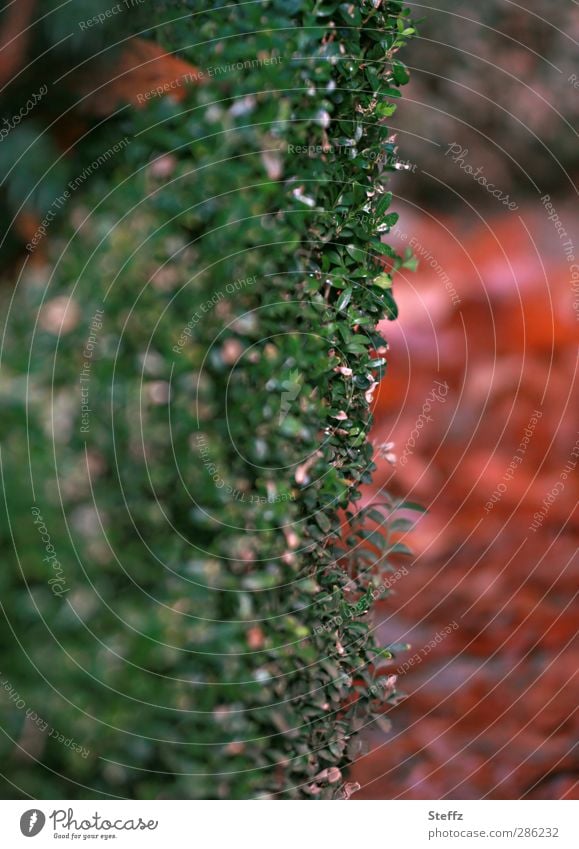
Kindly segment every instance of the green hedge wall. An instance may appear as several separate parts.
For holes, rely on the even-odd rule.
[[[394,681],[380,674],[380,660],[393,650],[377,645],[367,614],[374,599],[388,596],[406,549],[396,538],[407,526],[392,498],[359,512],[355,504],[374,470],[370,404],[385,367],[386,342],[375,329],[382,317],[396,317],[391,275],[414,264],[380,241],[396,219],[385,185],[397,155],[387,123],[408,74],[397,53],[415,31],[401,2],[268,1],[257,3],[159,3],[146,33],[204,72],[181,103],[153,95],[143,110],[126,109],[94,130],[86,147],[92,157],[116,147],[113,154],[66,202],[59,221],[48,227],[49,266],[28,260],[13,292],[3,288],[7,319],[3,346],[0,430],[4,501],[1,585],[1,758],[4,795],[44,798],[336,798],[345,796],[346,768],[360,748],[357,733],[398,699]]]

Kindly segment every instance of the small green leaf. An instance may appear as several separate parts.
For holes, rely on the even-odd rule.
[[[384,272],[374,279],[373,285],[381,289],[386,290],[392,288],[392,279],[389,273]]]
[[[411,78],[405,65],[399,61],[394,61],[392,71],[393,69],[393,76],[396,82],[401,85],[406,84],[409,80]],[[404,31],[403,34],[413,34],[407,31]]]
[[[349,288],[344,289],[336,305],[336,310],[340,311],[344,310],[350,302],[352,295],[353,290],[350,286]]]
[[[393,196],[391,192],[387,192],[381,196],[376,206],[376,213],[378,217],[382,216],[390,206]]]
[[[395,520],[390,524],[389,529],[391,532],[400,531],[404,532],[413,529],[415,522],[408,519],[400,518]]]
[[[404,260],[401,265],[402,268],[405,268],[413,272],[417,270],[419,263],[418,259],[413,256]]]
[[[404,501],[398,505],[397,509],[403,509],[416,511],[422,513],[426,513],[429,511],[424,506],[418,503],[409,501]]]
[[[392,104],[386,101],[377,105],[376,110],[377,114],[383,117],[389,117],[394,114],[397,108],[397,104]]]
[[[351,257],[355,260],[360,262],[364,261],[367,257],[367,252],[357,246],[353,244],[346,245],[346,250]]]
[[[402,543],[397,543],[389,549],[389,554],[401,554],[409,556],[413,556],[414,553],[409,547]]]
[[[328,533],[331,531],[332,525],[330,520],[328,516],[322,512],[318,512],[315,517],[316,522],[321,529],[324,533]]]

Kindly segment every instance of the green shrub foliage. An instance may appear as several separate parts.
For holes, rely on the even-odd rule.
[[[0,574],[3,611],[0,703],[4,794],[39,797],[332,798],[342,795],[345,770],[359,749],[358,732],[397,699],[395,684],[379,667],[392,648],[378,646],[367,614],[374,599],[386,597],[406,548],[396,540],[406,525],[391,497],[361,512],[355,505],[375,466],[369,437],[371,397],[385,369],[385,341],[375,328],[382,317],[396,318],[391,276],[411,263],[381,241],[397,218],[386,184],[397,154],[387,123],[409,74],[397,55],[415,29],[400,2],[285,0],[227,4],[206,0],[202,3],[158,3],[146,34],[197,67],[200,79],[183,86],[184,101],[153,95],[142,110],[125,109],[89,134],[91,157],[118,148],[70,197],[48,230],[49,266],[28,259],[14,293],[4,288],[7,328],[3,346],[1,416],[5,565]]]

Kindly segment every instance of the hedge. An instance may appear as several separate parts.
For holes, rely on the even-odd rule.
[[[347,768],[361,747],[358,732],[372,722],[385,724],[384,711],[399,698],[394,679],[382,671],[395,648],[378,645],[368,614],[374,599],[386,597],[399,576],[407,509],[385,494],[379,504],[359,510],[360,486],[372,480],[374,448],[368,438],[373,395],[386,367],[386,343],[376,328],[380,319],[396,317],[392,275],[415,261],[398,255],[381,240],[397,219],[386,184],[398,154],[387,122],[409,73],[397,54],[415,30],[402,3],[293,0],[225,5],[212,1],[157,3],[145,34],[200,69],[181,102],[153,93],[141,109],[126,109],[98,124],[76,153],[85,166],[116,145],[116,150],[70,196],[40,242],[50,264],[38,263],[33,244],[14,291],[7,289],[0,422],[4,500],[1,588],[3,614],[0,704],[4,796],[47,798],[342,798],[348,795]],[[69,162],[60,189],[71,182]]]

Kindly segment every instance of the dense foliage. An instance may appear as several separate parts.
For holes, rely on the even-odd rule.
[[[276,1],[259,3],[160,3],[148,34],[201,71],[181,102],[152,95],[141,110],[124,110],[92,133],[93,149],[119,149],[67,203],[63,224],[49,229],[50,265],[35,263],[33,250],[7,312],[0,425],[5,503],[3,554],[12,565],[1,572],[4,655],[0,696],[4,793],[37,797],[240,798],[264,796],[333,798],[344,794],[342,772],[358,749],[356,733],[396,699],[395,681],[381,677],[378,662],[392,650],[377,645],[366,616],[374,598],[384,598],[395,579],[405,518],[391,518],[400,506],[386,496],[380,505],[356,511],[361,484],[371,479],[374,449],[368,439],[373,392],[386,367],[386,342],[375,329],[382,317],[396,317],[391,275],[413,259],[398,257],[380,238],[397,221],[385,183],[396,162],[395,143],[386,125],[408,74],[397,53],[415,31],[401,3]]]
[[[477,205],[488,200],[468,171],[458,168],[446,151],[454,141],[467,151],[465,159],[475,172],[479,166],[489,181],[520,202],[534,182],[540,195],[548,191],[553,195],[570,188],[576,170],[577,144],[575,129],[579,121],[579,77],[576,71],[577,12],[573,3],[552,4],[551,0],[537,0],[524,4],[490,0],[480,3],[466,3],[462,0],[448,0],[443,4],[419,10],[421,36],[412,47],[412,84],[406,107],[396,119],[403,156],[419,168],[422,177],[404,186],[405,197],[436,208],[461,209],[465,195]],[[490,199],[490,207],[501,211]]]

